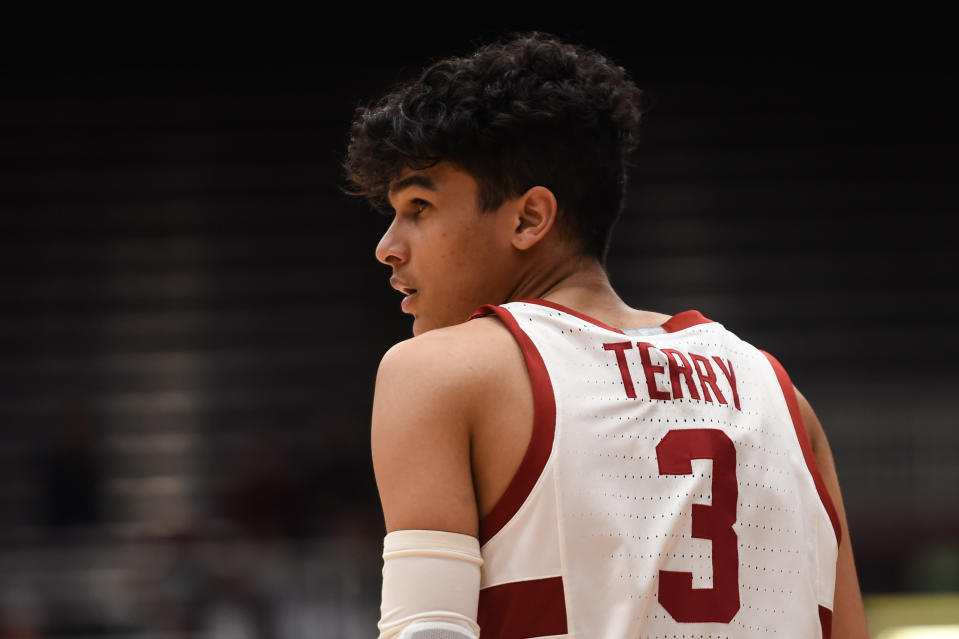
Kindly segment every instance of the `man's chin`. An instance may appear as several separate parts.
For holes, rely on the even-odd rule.
[[[420,316],[414,315],[413,318],[412,330],[413,336],[421,335],[438,327],[433,325],[424,318]]]
[[[429,329],[424,329],[418,319],[414,317],[412,328],[412,333],[414,337],[425,333]]]

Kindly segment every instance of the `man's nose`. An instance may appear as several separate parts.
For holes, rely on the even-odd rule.
[[[387,230],[377,245],[375,252],[376,259],[382,263],[391,266],[396,266],[407,261],[409,257],[409,252],[408,248],[401,238],[397,231],[395,221]]]

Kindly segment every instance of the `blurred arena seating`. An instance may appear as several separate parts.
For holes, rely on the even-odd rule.
[[[0,103],[0,283],[6,310],[0,318],[0,513],[0,637],[218,637],[368,637],[377,617],[382,528],[368,454],[368,416],[377,359],[410,330],[372,250],[387,221],[339,193],[339,163],[352,110],[423,61],[419,55],[346,64],[326,50],[296,56],[201,63],[126,62],[5,68]],[[630,303],[667,312],[695,308],[778,357],[812,403],[832,440],[865,594],[959,591],[959,437],[954,408],[958,345],[954,237],[942,227],[956,206],[955,73],[918,53],[766,50],[726,54],[641,50],[617,40],[609,48],[650,92],[651,104],[609,267],[613,281]]]

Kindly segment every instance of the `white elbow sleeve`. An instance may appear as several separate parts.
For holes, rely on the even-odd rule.
[[[479,634],[479,627],[476,623],[482,559],[477,538],[467,535],[439,531],[417,530],[393,531],[385,537],[381,618],[378,624],[380,639],[475,639]]]

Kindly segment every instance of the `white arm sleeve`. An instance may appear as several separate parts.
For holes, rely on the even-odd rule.
[[[384,557],[381,618],[378,624],[380,639],[473,639],[479,636],[479,627],[476,623],[482,559],[477,538],[467,535],[439,531],[417,530],[402,530],[389,533],[384,540]]]

